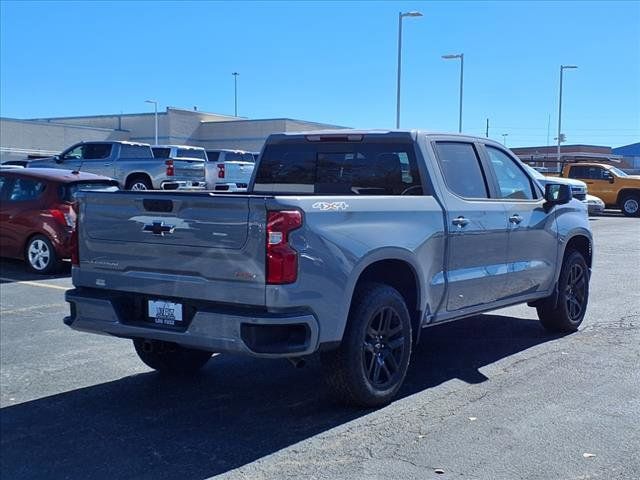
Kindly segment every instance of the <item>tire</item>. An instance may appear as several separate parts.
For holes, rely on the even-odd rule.
[[[589,269],[583,255],[577,251],[569,251],[565,256],[557,286],[558,290],[557,301],[555,295],[543,301],[537,308],[538,316],[543,327],[552,332],[573,332],[577,331],[585,316],[588,301],[589,287]]]
[[[173,343],[154,340],[140,339],[134,339],[133,341],[136,352],[141,360],[149,367],[162,373],[173,374],[193,374],[202,368],[212,356],[211,352],[183,347]]]
[[[625,216],[634,217],[640,216],[640,195],[635,193],[623,195],[620,205],[622,212]]]
[[[150,181],[147,176],[141,175],[135,175],[127,180],[126,187],[127,190],[134,190],[139,191],[150,190],[154,189]]]
[[[388,404],[399,390],[405,378],[410,359],[412,342],[411,319],[404,300],[398,291],[387,285],[376,283],[367,283],[357,290],[341,344],[337,349],[321,353],[321,360],[327,385],[339,402],[361,407],[378,407]]]
[[[54,273],[60,269],[62,263],[58,257],[54,248],[50,240],[45,235],[34,235],[27,243],[24,256],[29,270],[36,273],[45,275]]]

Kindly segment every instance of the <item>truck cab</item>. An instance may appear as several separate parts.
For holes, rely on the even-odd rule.
[[[560,176],[570,179],[577,179],[586,182],[590,194],[600,198],[608,208],[619,208],[625,216],[640,217],[640,176],[627,174],[620,169],[612,165],[601,163],[582,162],[566,164]]]

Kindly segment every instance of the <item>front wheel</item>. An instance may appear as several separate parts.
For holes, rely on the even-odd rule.
[[[321,359],[327,384],[338,399],[344,403],[365,407],[378,407],[389,403],[399,390],[407,373],[411,352],[411,319],[404,300],[398,291],[387,285],[376,283],[368,283],[357,290],[342,342],[338,349],[321,353]]]
[[[577,251],[570,251],[565,257],[558,282],[558,292],[557,299],[553,296],[543,301],[537,308],[538,316],[542,324],[547,330],[555,332],[572,332],[577,331],[585,316],[588,301],[589,287],[589,268],[582,254]]]
[[[640,195],[636,194],[630,194],[623,197],[621,203],[621,210],[625,216],[634,217],[640,216]]]
[[[212,356],[211,352],[183,347],[173,343],[154,340],[140,339],[134,339],[133,341],[136,352],[141,360],[149,367],[163,373],[176,374],[189,374],[194,373],[201,369]]]

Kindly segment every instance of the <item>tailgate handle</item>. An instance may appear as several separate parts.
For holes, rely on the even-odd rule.
[[[173,203],[171,200],[159,199],[143,199],[143,206],[146,211],[157,212],[171,212],[173,209]]]

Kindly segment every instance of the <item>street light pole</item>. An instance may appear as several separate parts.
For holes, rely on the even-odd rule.
[[[572,65],[560,65],[560,74],[559,95],[558,118],[558,125],[557,148],[557,161],[560,162],[561,158],[561,145],[562,137],[561,132],[562,110],[563,81],[563,73],[564,69],[575,69],[579,67]]]
[[[158,102],[154,100],[145,100],[145,103],[150,103],[154,104],[154,110],[155,130],[155,145],[158,145],[158,111],[157,106],[158,108]]]
[[[232,74],[234,77],[234,107],[235,105],[234,116],[238,117],[237,116],[237,78],[239,74],[238,72],[233,72]]]
[[[399,12],[398,23],[398,49],[397,72],[397,87],[396,110],[396,128],[399,129],[400,127],[400,115],[401,83],[401,74],[402,52],[402,21],[404,17],[418,17],[422,16],[422,13],[415,11],[408,12]]]
[[[504,133],[502,134],[503,140],[503,144],[506,148],[507,145],[506,144],[506,138],[508,135],[508,133]]]
[[[445,55],[442,56],[443,59],[460,59],[460,75],[459,98],[459,121],[458,130],[460,134],[462,131],[462,122],[463,100],[463,83],[464,61],[464,53],[459,54]]]

